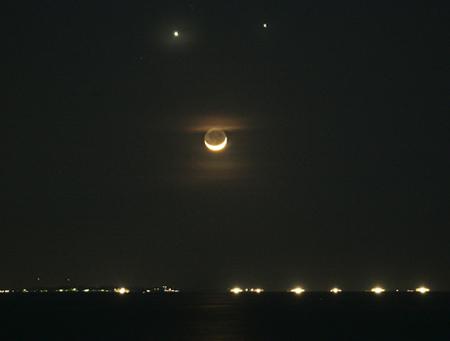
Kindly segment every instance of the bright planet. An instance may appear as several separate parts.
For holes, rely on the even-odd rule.
[[[214,128],[212,128],[206,132],[204,139],[205,144],[208,149],[215,152],[223,150],[226,147],[227,143],[227,137],[225,133],[222,129]]]

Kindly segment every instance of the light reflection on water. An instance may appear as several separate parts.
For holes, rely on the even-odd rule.
[[[312,339],[316,340],[357,339],[393,339],[396,335],[400,340],[408,336],[412,339],[422,336],[427,340],[448,335],[448,317],[450,313],[450,293],[432,293],[425,295],[406,293],[386,293],[380,296],[367,293],[342,293],[335,295],[328,293],[307,293],[300,295],[289,293],[240,294],[193,294],[179,293],[175,295],[157,294],[153,295],[131,294],[126,295],[79,294],[14,295],[0,295],[0,312],[3,316],[2,325],[4,335],[14,335],[7,340],[46,340],[63,336],[64,340],[253,340],[289,340]]]

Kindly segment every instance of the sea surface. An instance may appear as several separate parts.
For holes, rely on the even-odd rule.
[[[297,295],[285,293],[241,294],[191,294],[187,293],[165,294],[94,294],[90,293],[64,294],[14,294],[0,295],[0,340],[162,340],[234,340],[450,340],[450,294],[434,292],[424,295],[413,293],[386,293],[379,295],[368,293],[342,293],[336,295],[316,292]]]

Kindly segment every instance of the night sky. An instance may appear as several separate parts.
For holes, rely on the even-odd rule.
[[[344,289],[366,289],[377,283],[390,288],[412,288],[424,283],[434,289],[450,289],[450,142],[448,48],[450,11],[431,2],[383,2],[291,1],[33,1],[3,7],[2,13],[8,16],[2,35],[2,141],[1,146],[0,287],[65,286],[68,276],[75,285],[150,286],[168,284],[189,290],[225,290],[234,285],[284,290],[298,284],[310,289],[326,289],[337,284]],[[224,127],[230,143],[222,153],[210,153],[203,144],[203,134],[213,126]]]

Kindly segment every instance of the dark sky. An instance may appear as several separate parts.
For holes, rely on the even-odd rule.
[[[1,11],[8,16],[3,32],[1,124],[4,130],[1,146],[0,286],[63,285],[67,276],[77,285],[113,285],[150,286],[166,283],[186,289],[226,289],[234,284],[284,290],[298,283],[310,289],[325,289],[337,284],[345,289],[368,289],[374,284],[405,288],[426,284],[435,289],[450,289],[450,163],[448,9],[426,1],[405,4],[322,1],[177,1],[69,1],[20,2]],[[203,134],[211,124],[226,126],[230,144],[222,154],[212,154],[203,147]],[[171,35],[174,29],[181,31],[178,40]]]

